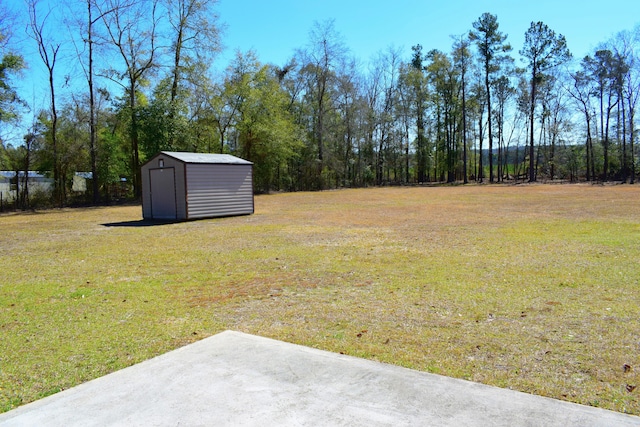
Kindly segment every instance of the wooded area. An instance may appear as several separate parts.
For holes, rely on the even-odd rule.
[[[285,65],[261,63],[256,52],[238,52],[222,74],[211,67],[222,41],[215,0],[75,0],[56,8],[71,8],[73,20],[55,20],[62,15],[35,0],[28,0],[24,13],[28,15],[28,32],[48,73],[47,106],[27,130],[22,144],[1,143],[0,170],[20,172],[41,171],[53,178],[51,204],[62,206],[78,201],[104,203],[123,189],[128,197],[140,197],[140,164],[160,150],[229,153],[254,162],[255,190],[260,192],[310,190],[377,185],[419,184],[429,182],[485,182],[558,180],[635,182],[638,168],[636,109],[640,88],[640,28],[622,31],[582,59],[572,57],[565,38],[541,22],[533,22],[525,32],[524,46],[511,46],[499,27],[498,17],[487,12],[469,25],[469,32],[454,38],[450,52],[431,50],[416,43],[409,54],[390,47],[364,66],[351,55],[331,21],[315,23],[307,40]],[[12,18],[6,9],[1,13],[0,126],[15,126],[29,103],[15,92],[15,80],[29,78],[23,54],[12,43]],[[85,83],[68,98],[57,95],[69,78],[58,74],[60,48],[72,46]],[[71,185],[74,172],[92,172],[87,193],[72,194]],[[27,208],[35,203],[26,179],[15,198],[19,207]],[[526,67],[516,67],[515,49]],[[59,39],[64,27],[69,39]]]

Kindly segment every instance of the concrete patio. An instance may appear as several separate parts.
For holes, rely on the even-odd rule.
[[[426,373],[231,331],[227,331],[147,361],[86,383],[0,415],[0,426],[191,426],[285,425],[312,426],[640,426],[640,418],[609,411]]]

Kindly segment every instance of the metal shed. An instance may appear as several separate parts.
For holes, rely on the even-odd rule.
[[[163,151],[155,155],[141,167],[142,179],[142,210],[144,219],[180,220],[252,214],[254,210],[252,169],[253,163],[231,155]]]

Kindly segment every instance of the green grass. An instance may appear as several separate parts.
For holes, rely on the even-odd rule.
[[[140,207],[119,207],[55,211],[0,216],[0,411],[5,411],[227,329],[237,330],[412,368],[639,415],[640,341],[640,186],[496,186],[367,189],[257,196],[255,215],[143,227],[102,225],[140,220]]]

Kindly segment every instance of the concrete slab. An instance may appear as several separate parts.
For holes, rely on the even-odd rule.
[[[231,331],[227,331],[152,359],[0,415],[0,425],[5,426],[199,426],[278,425],[317,426],[417,426],[640,426],[640,418],[609,411],[416,371]]]

